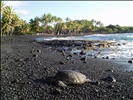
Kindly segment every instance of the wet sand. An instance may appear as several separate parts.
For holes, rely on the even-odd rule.
[[[131,71],[125,71],[123,70],[124,66],[116,64],[112,62],[105,60],[94,58],[88,58],[86,62],[87,63],[83,63],[78,56],[79,55],[73,55],[71,58],[72,60],[67,59],[63,56],[61,52],[57,51],[55,46],[46,45],[37,43],[33,40],[37,37],[41,37],[42,36],[38,36],[34,35],[35,36],[5,36],[1,38],[1,99],[4,100],[63,100],[61,99],[70,100],[106,100],[132,100],[133,98],[133,72]],[[68,85],[68,86],[64,88],[56,86],[54,83],[49,83],[44,80],[48,77],[53,76],[57,73],[58,70],[63,70],[66,69],[76,70],[84,74],[90,79],[99,82],[99,84],[94,84],[86,83],[79,85]],[[116,82],[112,82],[104,80],[101,80],[106,77],[108,76],[116,78]]]

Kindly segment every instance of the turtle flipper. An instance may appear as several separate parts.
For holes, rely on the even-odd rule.
[[[57,81],[57,86],[66,87],[67,85],[61,81]]]
[[[87,80],[84,82],[88,82],[95,85],[101,84],[97,81],[93,81],[89,79],[85,79]]]
[[[85,82],[94,82],[92,80],[88,79],[86,79]]]

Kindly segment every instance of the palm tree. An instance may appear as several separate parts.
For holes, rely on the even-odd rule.
[[[15,28],[16,27],[21,25],[20,22],[20,18],[15,14],[13,14],[13,17],[11,25],[11,30],[10,35],[13,35]]]
[[[61,23],[61,29],[63,34],[66,34],[66,30],[67,28],[66,23]]]
[[[33,18],[35,19],[30,19],[30,20],[29,24],[30,22],[31,31],[37,33],[39,30],[39,20],[41,20],[37,17]]]
[[[1,11],[0,9],[0,14],[3,14],[4,7],[5,5],[3,1],[0,1]]]
[[[65,20],[66,22],[70,22],[71,20],[68,16]]]
[[[4,33],[6,35],[10,35],[10,33],[12,30],[12,22],[15,14],[13,10],[12,11],[12,7],[8,6],[6,6],[3,11],[2,16],[2,33]],[[16,17],[16,16],[15,15],[15,17]]]
[[[45,32],[45,30],[47,25],[53,22],[54,18],[50,13],[48,14],[43,14],[43,15],[40,19],[41,22],[44,29]]]

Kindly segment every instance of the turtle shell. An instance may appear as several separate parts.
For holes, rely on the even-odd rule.
[[[81,84],[85,82],[87,81],[85,80],[87,80],[85,75],[79,72],[71,70],[60,70],[62,71],[58,71],[56,75],[55,76],[55,77],[57,81],[61,81],[66,84]]]

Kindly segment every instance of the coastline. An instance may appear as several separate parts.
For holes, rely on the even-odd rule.
[[[87,62],[83,63],[77,56],[78,55],[73,55],[74,62],[70,60],[65,59],[62,53],[58,52],[52,46],[46,45],[42,45],[33,41],[33,40],[38,37],[42,37],[39,35],[36,35],[32,36],[13,36],[1,37],[1,72],[1,90],[1,96],[3,100],[6,99],[13,99],[11,100],[17,99],[26,100],[37,99],[35,100],[46,99],[44,100],[52,99],[57,100],[62,99],[69,100],[73,99],[77,99],[82,100],[80,99],[102,100],[106,100],[110,99],[111,100],[118,99],[129,100],[133,99],[133,86],[132,88],[133,80],[133,72],[131,71],[126,71],[122,70],[123,65],[112,63],[112,62],[100,59],[88,58]],[[51,84],[45,83],[43,80],[49,76],[51,76],[55,75],[58,70],[63,70],[61,69],[66,69],[77,70],[80,72],[84,73],[86,76],[92,80],[96,80],[100,82],[100,84],[98,85],[94,85],[87,83],[80,85],[69,86],[65,88],[59,88]],[[111,76],[115,78],[117,82],[111,82],[101,81],[102,77],[103,78],[107,76]],[[65,62],[63,63],[65,64],[60,64],[61,61]],[[55,90],[60,89],[59,93]]]

